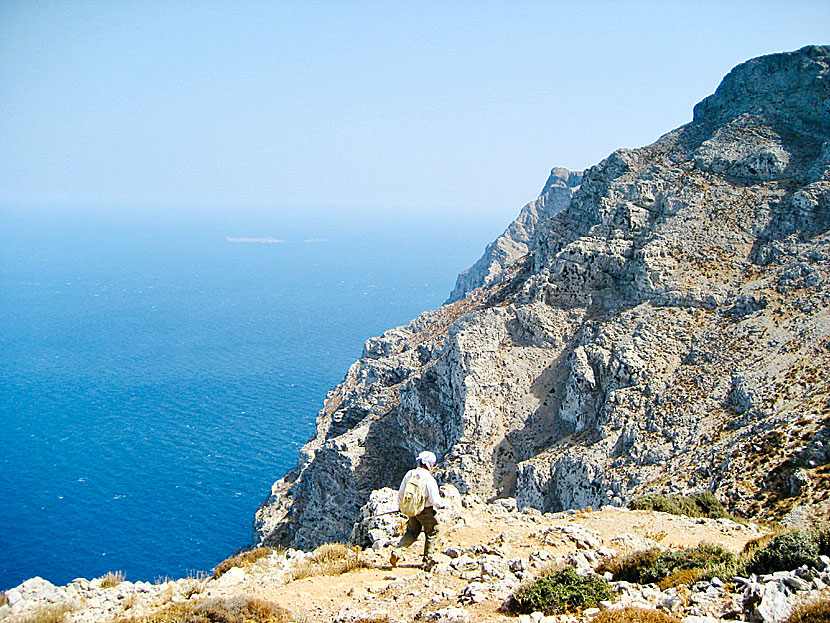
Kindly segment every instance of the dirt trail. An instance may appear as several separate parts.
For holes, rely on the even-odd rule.
[[[509,512],[497,506],[487,504],[443,517],[439,551],[446,551],[450,546],[464,551],[477,546],[496,547],[505,560],[530,559],[530,573],[536,572],[543,567],[589,546],[578,542],[580,538],[599,539],[602,547],[609,547],[619,552],[652,544],[672,548],[693,546],[703,542],[718,543],[735,552],[740,551],[748,540],[759,537],[763,531],[755,526],[744,526],[733,522],[679,517],[662,513],[617,509],[559,514],[553,517]],[[390,620],[412,621],[418,614],[459,605],[459,597],[472,581],[453,573],[426,573],[420,569],[421,539],[403,553],[396,569],[389,564],[390,548],[364,551],[361,555],[373,568],[356,570],[339,576],[315,576],[277,585],[268,582],[246,583],[235,592],[258,596],[272,601],[308,621],[333,621],[340,615],[345,620],[389,614]],[[468,623],[508,620],[498,610],[502,600],[487,598],[480,602],[461,605],[469,614]],[[256,578],[256,569],[249,571]]]

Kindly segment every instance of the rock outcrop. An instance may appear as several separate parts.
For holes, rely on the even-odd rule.
[[[754,59],[735,68],[712,94],[695,107],[693,121],[641,149],[620,149],[581,175],[555,169],[542,194],[460,279],[447,304],[368,342],[343,382],[328,394],[313,439],[303,447],[298,465],[276,484],[254,518],[254,543],[306,547],[347,538],[372,490],[396,484],[423,448],[439,455],[438,480],[485,499],[514,497],[519,508],[534,507],[544,512],[618,504],[644,492],[712,490],[736,511],[749,516],[780,516],[792,508],[826,501],[830,488],[830,391],[827,372],[830,348],[830,47],[815,46]]]
[[[451,303],[462,298],[469,292],[479,287],[493,284],[525,258],[536,233],[539,223],[543,223],[569,206],[574,192],[580,187],[583,172],[573,172],[563,168],[553,168],[551,173],[538,199],[526,205],[502,235],[486,247],[484,254],[471,268],[459,274],[456,285],[446,303]]]

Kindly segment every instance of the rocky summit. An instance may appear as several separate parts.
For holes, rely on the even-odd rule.
[[[830,46],[812,47],[755,58],[731,70],[714,93],[695,106],[693,120],[643,148],[618,150],[584,173],[555,168],[541,193],[458,281],[446,304],[366,342],[361,358],[350,367],[344,381],[328,394],[312,439],[303,447],[297,466],[275,484],[254,520],[254,543],[305,547],[346,539],[373,490],[396,485],[419,452],[427,448],[439,455],[438,480],[486,500],[515,497],[518,507],[548,512],[623,504],[641,493],[713,491],[733,512],[746,517],[792,519],[826,506],[830,490],[830,310]]]

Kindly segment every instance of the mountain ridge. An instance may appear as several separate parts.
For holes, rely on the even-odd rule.
[[[298,465],[274,485],[254,520],[254,544],[287,544],[304,547],[346,538],[370,491],[396,483],[422,449],[432,449],[442,458],[437,478],[483,498],[515,497],[520,506],[549,511],[624,503],[637,493],[711,490],[726,499],[733,511],[752,517],[781,517],[794,508],[827,503],[830,455],[830,392],[822,372],[830,359],[830,268],[830,46],[808,46],[800,50],[754,58],[732,69],[713,94],[695,106],[693,120],[643,148],[618,150],[581,174],[554,169],[541,194],[459,279],[447,304],[367,342],[362,355],[326,399],[314,437],[303,447]]]

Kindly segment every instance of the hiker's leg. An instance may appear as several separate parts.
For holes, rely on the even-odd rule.
[[[422,529],[421,524],[414,516],[408,519],[406,531],[398,543],[396,547],[409,547],[416,540]]]
[[[435,516],[435,511],[432,507],[428,507],[420,514],[417,517],[421,524],[425,535],[424,560],[426,562],[430,559],[436,542],[439,531],[437,520]]]

